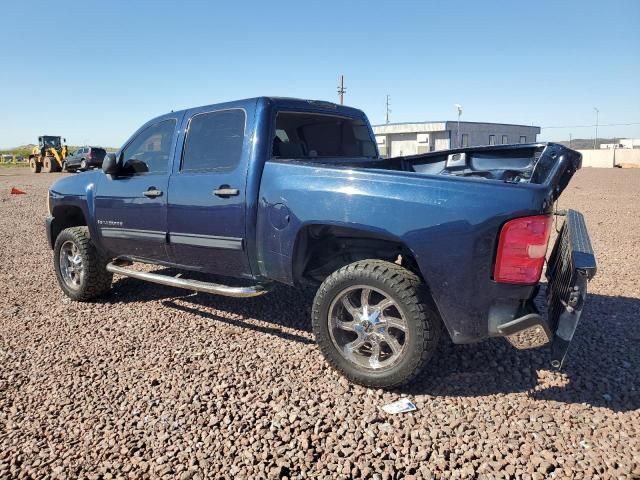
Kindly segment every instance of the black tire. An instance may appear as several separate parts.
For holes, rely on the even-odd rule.
[[[55,160],[51,158],[53,157],[46,156],[43,160],[42,165],[42,172],[46,173],[50,173],[54,171],[55,171],[53,165],[55,162]]]
[[[88,301],[103,295],[111,289],[113,274],[106,270],[107,259],[100,255],[93,244],[86,226],[66,228],[56,238],[54,250],[54,264],[57,280],[64,293],[73,300],[80,301]],[[61,249],[74,246],[77,248],[77,252],[81,259],[82,273],[77,276],[77,284],[69,280],[69,274],[64,272],[61,257]]]
[[[40,173],[42,164],[34,157],[31,157],[29,160],[30,171],[33,173]]]
[[[442,321],[437,313],[431,308],[427,292],[419,277],[410,271],[396,264],[380,260],[363,260],[348,265],[338,270],[324,280],[316,294],[312,312],[312,324],[315,337],[321,351],[331,366],[351,381],[368,387],[381,388],[393,388],[409,382],[419,374],[436,350],[440,338]],[[387,367],[375,367],[379,370],[364,367],[347,358],[341,351],[332,338],[329,315],[333,305],[338,305],[338,299],[351,289],[357,289],[363,286],[373,289],[376,295],[383,295],[394,302],[393,307],[399,315],[403,317],[406,334],[401,334],[403,341],[401,353],[396,356],[396,360]],[[384,308],[379,314],[379,318],[383,317]],[[372,347],[365,344],[359,349]],[[370,305],[373,310],[377,305]],[[391,348],[388,354],[393,355]]]
[[[87,168],[86,160],[84,159],[82,159],[80,163],[80,165],[79,169],[83,171],[85,171]]]

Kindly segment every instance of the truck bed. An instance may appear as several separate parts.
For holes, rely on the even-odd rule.
[[[559,144],[548,143],[472,147],[427,153],[417,155],[374,160],[350,160],[342,159],[336,163],[320,158],[317,163],[348,166],[358,168],[409,172],[427,175],[439,175],[473,179],[490,180],[513,184],[523,183],[546,184],[553,187],[552,194],[554,201],[565,188],[572,176],[581,166],[581,154]]]

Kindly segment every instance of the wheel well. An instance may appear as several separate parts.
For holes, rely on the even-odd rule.
[[[87,223],[81,208],[74,206],[58,206],[53,209],[52,215],[54,219],[51,226],[52,232],[51,231],[52,244],[55,244],[55,241],[60,232],[67,228],[77,226],[86,226]]]
[[[418,265],[411,250],[398,240],[376,233],[347,227],[327,225],[310,225],[300,231],[297,238],[293,262],[293,273],[294,281],[299,284],[319,284],[333,272],[346,265],[359,260],[372,259],[379,259],[397,263],[415,273],[422,278]]]

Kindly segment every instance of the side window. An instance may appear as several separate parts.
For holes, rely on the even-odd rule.
[[[176,124],[176,119],[171,119],[162,121],[147,128],[138,134],[129,145],[127,145],[123,151],[123,168],[126,173],[131,174],[158,173],[166,173],[168,170],[168,164],[173,136]]]
[[[244,139],[245,119],[245,111],[238,109],[220,111],[197,114],[191,118],[185,143],[181,169],[184,172],[188,172],[212,170],[232,170],[240,163]]]

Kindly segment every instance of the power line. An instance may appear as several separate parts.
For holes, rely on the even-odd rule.
[[[565,128],[591,128],[596,127],[596,124],[590,124],[588,125],[578,125],[556,126],[543,126],[539,128],[544,129],[552,129],[556,128],[558,129]],[[609,126],[629,126],[640,125],[640,122],[634,122],[630,123],[618,123],[602,124],[598,123],[597,125],[598,127]]]

